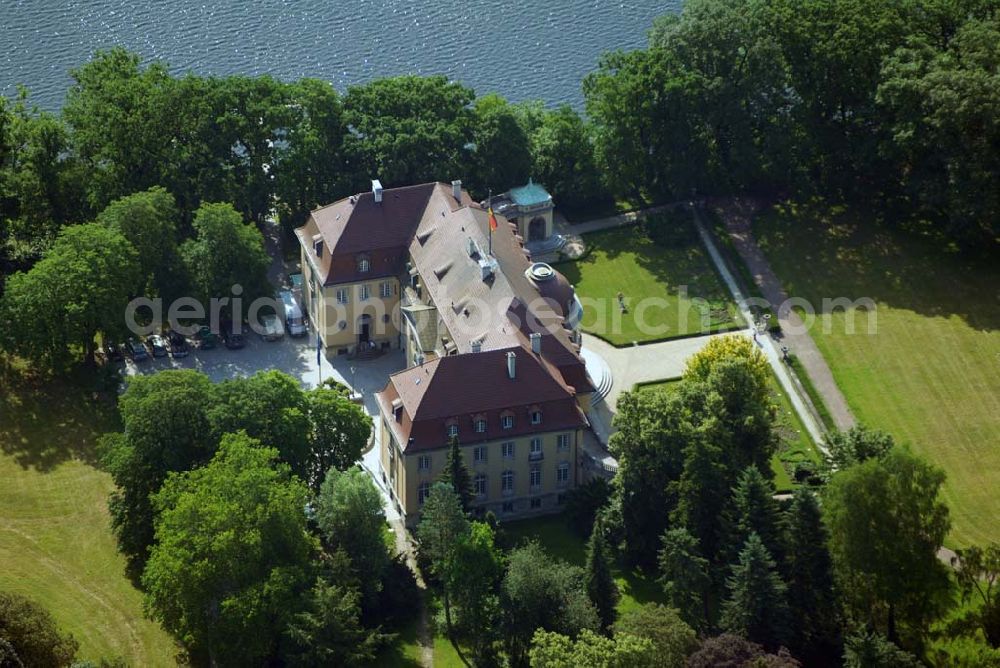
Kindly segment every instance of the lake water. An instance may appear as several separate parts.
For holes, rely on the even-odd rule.
[[[86,61],[95,49],[120,45],[146,57],[166,60],[175,72],[194,71],[201,74],[269,74],[289,80],[307,76],[331,80],[338,89],[374,78],[404,73],[443,74],[473,87],[479,93],[495,91],[512,100],[536,99],[582,106],[581,82],[605,50],[642,47],[654,17],[677,9],[683,0],[571,0],[491,0],[437,0],[431,4],[401,0],[202,0],[150,0],[131,2],[116,0],[0,0],[0,94],[13,95],[18,82],[28,86],[37,105],[58,110],[70,82],[68,70]]]

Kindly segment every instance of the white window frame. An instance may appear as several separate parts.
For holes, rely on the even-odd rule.
[[[449,438],[457,437],[459,432],[459,428],[457,424],[448,424],[446,432]]]
[[[370,285],[366,283],[360,284],[360,301],[367,301],[370,297]]]
[[[475,433],[485,433],[487,430],[487,421],[484,419],[477,419],[475,422]]]
[[[531,489],[540,489],[542,485],[542,468],[540,464],[531,465],[529,472],[529,485]]]
[[[423,482],[419,484],[417,489],[418,493],[418,505],[423,505],[430,493],[431,487],[430,482]]]
[[[514,428],[514,415],[504,415],[501,419],[501,424],[502,428],[506,430]]]
[[[572,442],[571,438],[571,434],[567,433],[557,435],[557,451],[564,452],[569,450]]]
[[[431,456],[427,454],[418,456],[418,471],[427,471],[431,469]]]
[[[486,475],[481,473],[476,475],[474,478],[474,492],[478,498],[486,498],[488,494],[488,479]]]
[[[486,463],[488,460],[488,448],[485,444],[481,446],[476,446],[473,451],[475,463]]]
[[[557,482],[561,484],[565,484],[569,482],[569,477],[570,467],[569,462],[562,462],[557,466],[556,473],[557,473],[556,478]]]
[[[513,459],[515,456],[515,442],[511,441],[502,443],[502,455],[504,459]]]
[[[382,299],[391,297],[393,293],[393,289],[392,285],[390,281],[385,281],[380,284],[380,296]]]
[[[539,436],[531,439],[530,444],[530,448],[529,453],[533,455],[536,454],[542,454],[543,448],[542,440]]]
[[[501,492],[506,495],[511,495],[514,493],[515,481],[515,472],[509,469],[502,472],[501,477]]]
[[[349,296],[350,292],[348,288],[338,288],[336,292],[336,299],[338,304],[349,304]]]
[[[357,261],[357,265],[358,273],[367,273],[371,268],[371,259],[365,256],[360,256]]]
[[[542,420],[542,415],[540,410],[536,410],[531,412],[531,424],[536,425],[541,424]]]

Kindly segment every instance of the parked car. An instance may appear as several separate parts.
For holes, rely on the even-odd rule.
[[[290,335],[294,337],[302,336],[306,335],[307,330],[302,310],[292,292],[286,290],[279,292],[279,298],[283,304],[285,325]]]
[[[195,342],[198,348],[202,350],[206,350],[215,348],[218,342],[218,338],[216,334],[212,332],[208,326],[201,326],[195,336]]]
[[[222,335],[226,348],[233,350],[243,348],[245,345],[245,340],[242,334],[237,332],[233,332],[230,328],[225,328]]]
[[[173,330],[168,330],[167,336],[169,353],[173,358],[177,358],[186,357],[189,353],[189,347],[185,338],[179,333]]]
[[[279,318],[273,314],[262,316],[261,322],[263,329],[262,337],[267,341],[275,341],[283,338],[284,333],[284,329]]]
[[[167,356],[168,352],[167,341],[162,335],[154,334],[147,338],[147,344],[153,357],[156,358]]]
[[[127,355],[135,362],[143,361],[149,359],[148,353],[143,343],[131,337],[125,346]]]
[[[112,362],[121,362],[123,358],[122,347],[118,344],[108,341],[104,341],[103,348],[106,359]]]

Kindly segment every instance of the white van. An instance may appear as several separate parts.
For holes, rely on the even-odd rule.
[[[285,325],[290,335],[294,337],[303,336],[307,333],[307,329],[301,308],[292,293],[286,290],[279,293],[279,297],[283,305]]]

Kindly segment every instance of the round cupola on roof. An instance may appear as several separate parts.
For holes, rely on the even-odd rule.
[[[535,262],[526,271],[527,277],[537,284],[550,280],[555,277],[556,273],[552,267],[546,263],[542,262]]]
[[[560,317],[566,318],[573,312],[576,301],[575,291],[567,279],[545,262],[534,262],[525,272],[526,277],[532,282],[539,293],[554,309]]]

